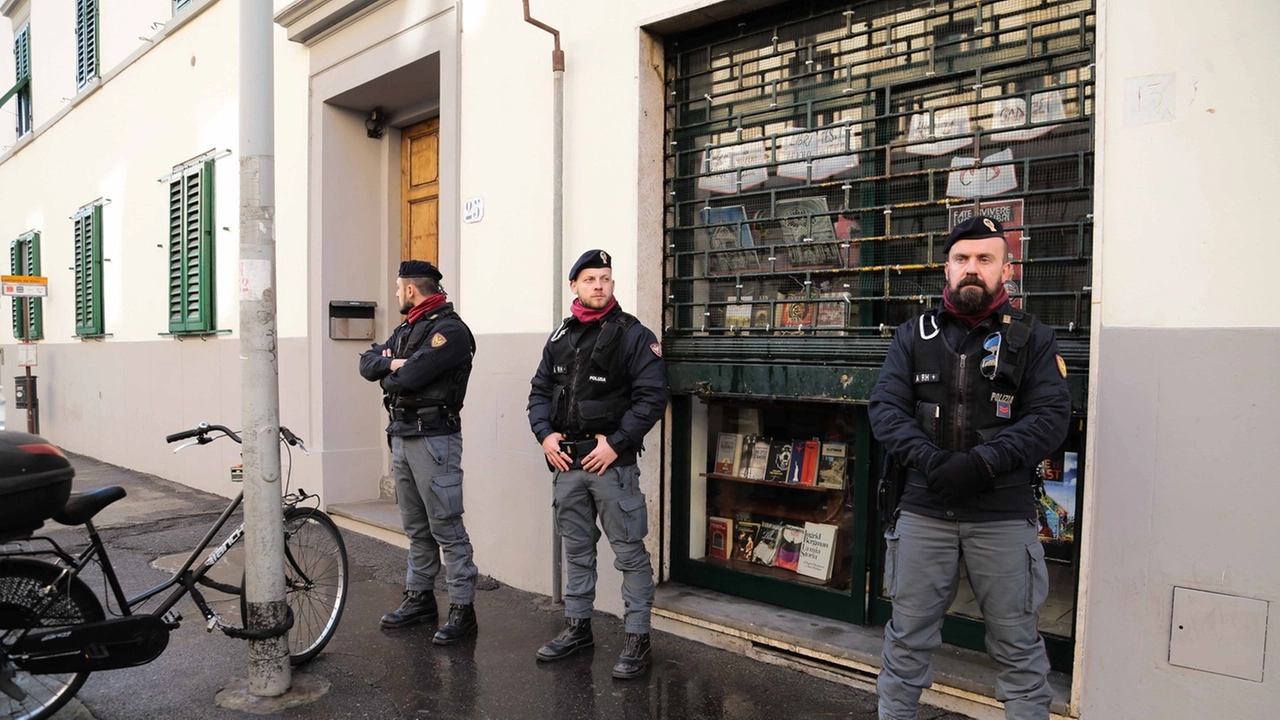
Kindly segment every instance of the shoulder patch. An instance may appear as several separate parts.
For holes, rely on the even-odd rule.
[[[1056,358],[1058,369],[1062,377],[1065,378],[1067,377],[1067,368],[1064,360],[1060,354],[1055,356]]]
[[[438,348],[444,346],[447,342],[447,338],[442,334],[436,331],[430,339],[430,346],[433,348]]]
[[[654,343],[650,344],[649,348],[653,353],[653,354],[659,358],[663,357],[662,356],[662,348],[660,343]]]

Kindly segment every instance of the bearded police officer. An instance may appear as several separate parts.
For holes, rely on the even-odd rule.
[[[615,298],[610,255],[598,249],[583,253],[569,272],[570,287],[577,297],[572,304],[572,315],[550,336],[532,384],[528,408],[531,429],[542,446],[549,469],[553,471],[555,515],[567,562],[567,585],[564,593],[566,622],[562,631],[536,652],[538,661],[558,661],[594,643],[591,625],[596,579],[597,515],[616,556],[615,567],[623,573],[625,644],[612,676],[623,680],[640,676],[650,663],[650,614],[655,591],[650,558],[644,544],[648,524],[645,498],[639,487],[638,457],[644,437],[666,410],[667,386],[660,345],[654,334],[631,315],[622,311]]]
[[[439,617],[433,589],[443,553],[450,605],[447,622],[433,635],[434,644],[451,645],[478,631],[473,604],[477,574],[471,542],[462,520],[463,509],[460,417],[475,350],[474,338],[440,288],[441,272],[429,262],[410,260],[400,265],[396,296],[406,319],[383,345],[376,345],[361,355],[360,370],[364,378],[381,383],[390,420],[387,430],[392,454],[392,469],[403,526],[410,543],[405,597],[399,608],[381,617],[381,627],[392,630]]]
[[[1011,273],[1003,227],[991,218],[975,217],[957,225],[947,238],[943,309],[929,311],[898,328],[870,401],[869,413],[874,434],[907,474],[896,522],[887,529],[886,591],[893,603],[892,619],[885,628],[881,671],[877,681],[881,720],[915,720],[920,693],[932,683],[931,656],[940,641],[942,620],[957,592],[960,562],[964,564],[985,621],[987,651],[1000,665],[996,691],[1010,720],[1047,720],[1052,695],[1047,679],[1049,664],[1038,628],[1038,612],[1047,595],[1047,574],[1038,531],[1033,469],[1065,440],[1071,410],[1065,370],[1053,329],[1010,305],[1005,287]]]

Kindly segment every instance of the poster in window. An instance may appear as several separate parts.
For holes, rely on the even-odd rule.
[[[1055,123],[1066,119],[1062,89],[1032,94],[1029,112],[1027,106],[1027,101],[1021,97],[1003,98],[996,100],[992,120],[992,130],[997,131],[985,137],[998,142],[1020,141],[1037,138],[1060,126]]]
[[[847,125],[832,127],[824,127],[811,131],[779,136],[775,140],[776,156],[779,163],[775,173],[780,177],[804,180],[809,179],[809,171],[813,180],[824,179],[858,167],[859,161],[857,153],[860,135]]]
[[[938,156],[950,153],[974,143],[971,132],[970,107],[964,106],[955,108],[915,114],[911,116],[908,138],[909,144],[904,148],[907,153],[919,155]]]
[[[948,175],[947,196],[965,198],[988,197],[1012,191],[1018,187],[1016,167],[1013,163],[1013,154],[1011,149],[1006,149],[982,158],[980,164],[976,158],[958,157],[952,158],[951,171]]]
[[[764,166],[769,160],[764,139],[746,143],[718,147],[714,146],[704,149],[701,166],[701,176],[698,180],[698,189],[718,193],[736,193],[764,183],[767,179],[767,171]],[[739,170],[741,175],[741,183],[739,186]]]
[[[1045,549],[1046,558],[1063,562],[1072,562],[1074,535],[1077,522],[1076,496],[1077,492],[1078,454],[1067,450],[1060,456],[1043,461],[1038,469],[1044,487],[1037,497],[1037,508],[1039,519],[1039,537]]]

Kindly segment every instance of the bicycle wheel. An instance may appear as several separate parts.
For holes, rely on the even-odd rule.
[[[88,671],[52,674],[33,674],[23,670],[21,657],[10,658],[8,651],[25,630],[43,627],[70,626],[106,619],[101,603],[89,587],[77,577],[59,579],[64,568],[30,558],[0,558],[0,650],[0,685],[8,686],[0,693],[0,717],[18,720],[37,720],[50,717],[73,697],[90,675]],[[15,694],[26,694],[20,701]]]
[[[287,510],[284,517],[285,545],[286,601],[294,616],[294,623],[287,635],[291,664],[300,665],[314,658],[329,641],[336,630],[345,605],[348,579],[348,561],[345,546],[338,528],[326,514],[318,510],[294,507]],[[247,605],[242,583],[241,602],[241,617],[247,619]]]

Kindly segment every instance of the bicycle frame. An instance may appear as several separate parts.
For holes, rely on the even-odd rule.
[[[85,524],[90,544],[75,557],[67,552],[52,539],[44,536],[31,537],[28,541],[41,541],[49,544],[53,550],[31,550],[0,553],[6,556],[36,556],[52,554],[58,557],[64,567],[65,578],[76,577],[94,560],[98,561],[121,616],[132,616],[135,608],[176,585],[179,586],[150,614],[164,618],[187,593],[191,595],[206,621],[214,622],[217,615],[208,605],[195,585],[202,582],[222,591],[239,595],[239,589],[205,580],[205,575],[245,535],[243,522],[197,567],[192,568],[242,502],[244,493],[239,493],[228,505],[187,558],[181,568],[165,581],[131,598],[126,597],[103,542],[91,520]]]

